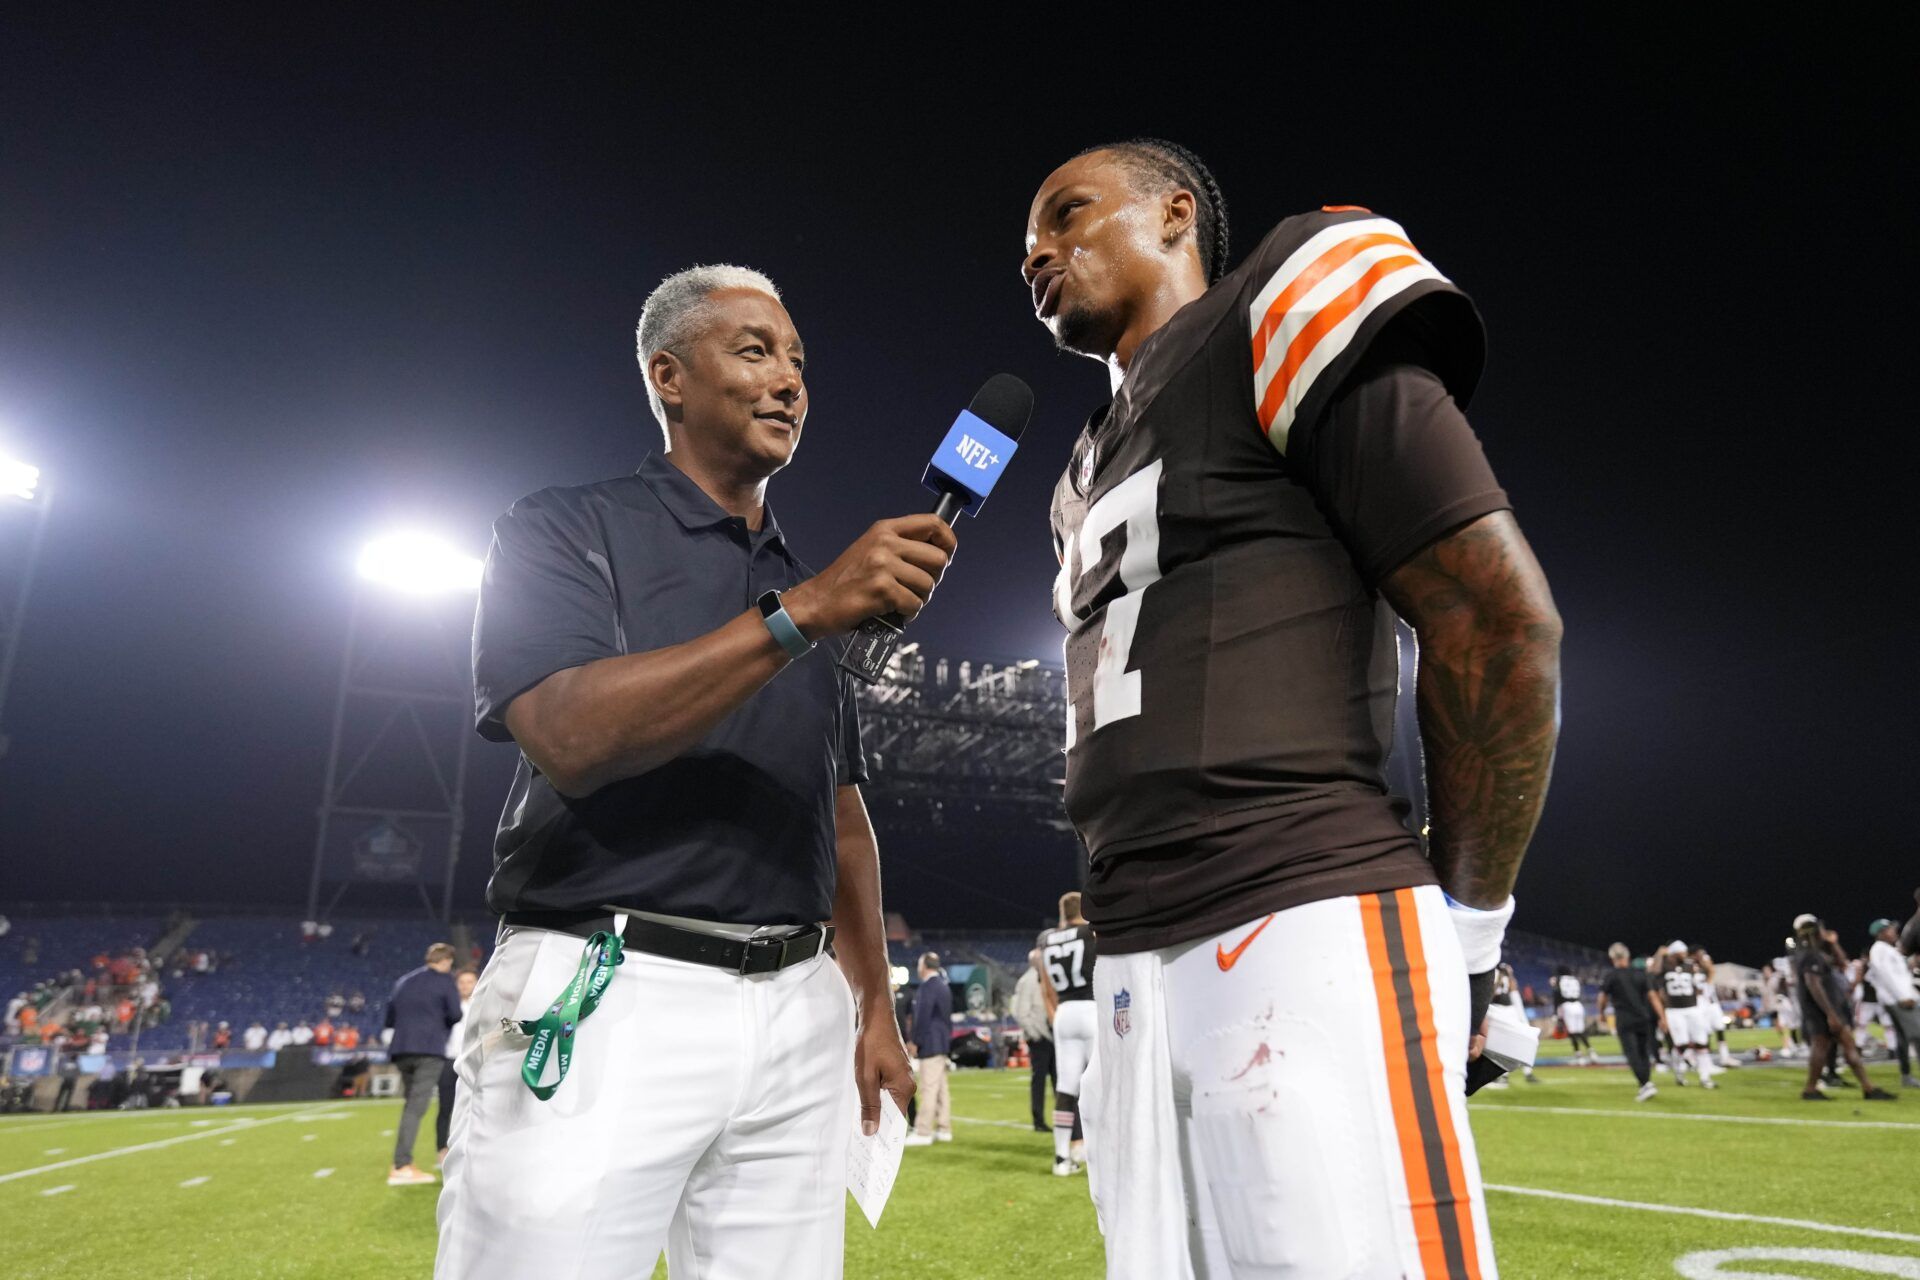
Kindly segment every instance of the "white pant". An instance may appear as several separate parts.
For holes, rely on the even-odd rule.
[[[1559,1006],[1558,1013],[1568,1036],[1584,1034],[1586,1027],[1586,1011],[1582,1002],[1564,1002]]]
[[[1697,1004],[1689,1007],[1667,1009],[1667,1029],[1676,1047],[1684,1048],[1689,1046],[1708,1047],[1719,1024],[1718,1008]]]
[[[1078,1095],[1096,1043],[1095,1000],[1077,1000],[1061,1003],[1057,1008],[1053,1022],[1053,1037],[1056,1048],[1056,1094]]]
[[[738,1277],[835,1280],[842,1275],[846,1157],[854,1121],[853,1002],[839,968],[826,956],[773,974],[746,977],[629,950],[594,1013],[578,1027],[570,1072],[551,1101],[539,1102],[519,1077],[529,1037],[501,1022],[537,1018],[570,982],[585,946],[580,937],[540,930],[513,930],[496,950],[475,991],[456,1068],[460,1080],[438,1213],[440,1237],[435,1275],[443,1280],[521,1280],[534,1275],[584,1280],[648,1275],[664,1244],[674,1280],[733,1280]]]
[[[1152,952],[1102,955],[1095,971],[1098,1048],[1081,1089],[1090,1183],[1106,1245],[1109,1280],[1384,1280],[1496,1276],[1480,1178],[1464,1097],[1469,992],[1463,958],[1438,887],[1325,900],[1260,918],[1212,939]]]

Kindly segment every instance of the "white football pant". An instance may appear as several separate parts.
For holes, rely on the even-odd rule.
[[[1468,974],[1439,888],[1424,887],[1321,901],[1255,919],[1216,938],[1136,955],[1102,952],[1095,974],[1099,1046],[1081,1089],[1091,1188],[1105,1240],[1109,1280],[1433,1280],[1497,1275],[1464,1095],[1469,1009]]]
[[[519,1076],[529,1037],[501,1022],[537,1019],[574,976],[586,940],[561,932],[515,928],[495,951],[476,987],[456,1068],[459,1081],[439,1207],[438,1280],[522,1280],[536,1275],[591,1280],[648,1276],[664,1244],[673,1280],[810,1279],[842,1276],[846,1160],[854,1119],[854,1008],[849,988],[830,956],[751,978],[629,950],[594,1013],[578,1026],[570,1072],[550,1102],[538,1101]]]
[[[1558,1012],[1568,1036],[1584,1034],[1586,1029],[1586,1011],[1582,1002],[1565,1002],[1560,1005]]]
[[[1080,1093],[1082,1081],[1096,1044],[1095,1000],[1075,1000],[1061,1003],[1057,1008],[1053,1022],[1053,1035],[1056,1051],[1056,1092],[1075,1096]]]

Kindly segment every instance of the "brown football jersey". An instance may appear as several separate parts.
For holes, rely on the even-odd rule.
[[[1051,518],[1061,566],[1053,607],[1068,631],[1067,809],[1092,858],[1086,909],[1108,951],[1167,946],[1316,898],[1433,882],[1432,873],[1381,773],[1391,742],[1398,677],[1392,615],[1375,590],[1380,578],[1448,529],[1508,505],[1460,411],[1478,376],[1484,343],[1473,304],[1417,252],[1397,224],[1363,211],[1319,212],[1281,222],[1246,261],[1141,344],[1111,403],[1088,422],[1056,487]]]

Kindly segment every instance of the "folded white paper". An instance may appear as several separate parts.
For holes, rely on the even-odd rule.
[[[848,1189],[872,1226],[876,1227],[892,1189],[901,1161],[908,1129],[906,1119],[891,1094],[882,1089],[880,1115],[876,1134],[870,1137],[862,1133],[857,1103],[847,1165]]]
[[[1493,1004],[1488,1009],[1484,1052],[1509,1070],[1533,1065],[1537,1055],[1539,1030],[1528,1023],[1523,1013],[1511,1004]]]

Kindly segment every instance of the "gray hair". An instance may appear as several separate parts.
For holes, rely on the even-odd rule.
[[[709,295],[722,289],[743,288],[763,292],[778,300],[781,292],[766,275],[746,267],[726,264],[697,265],[669,275],[647,296],[636,329],[637,358],[645,375],[651,356],[664,350],[680,356],[707,321]],[[665,430],[667,423],[664,407],[649,377],[645,381],[650,408]]]
[[[1629,959],[1631,953],[1624,943],[1616,942],[1610,946],[1608,953],[1610,959],[1617,960]]]

